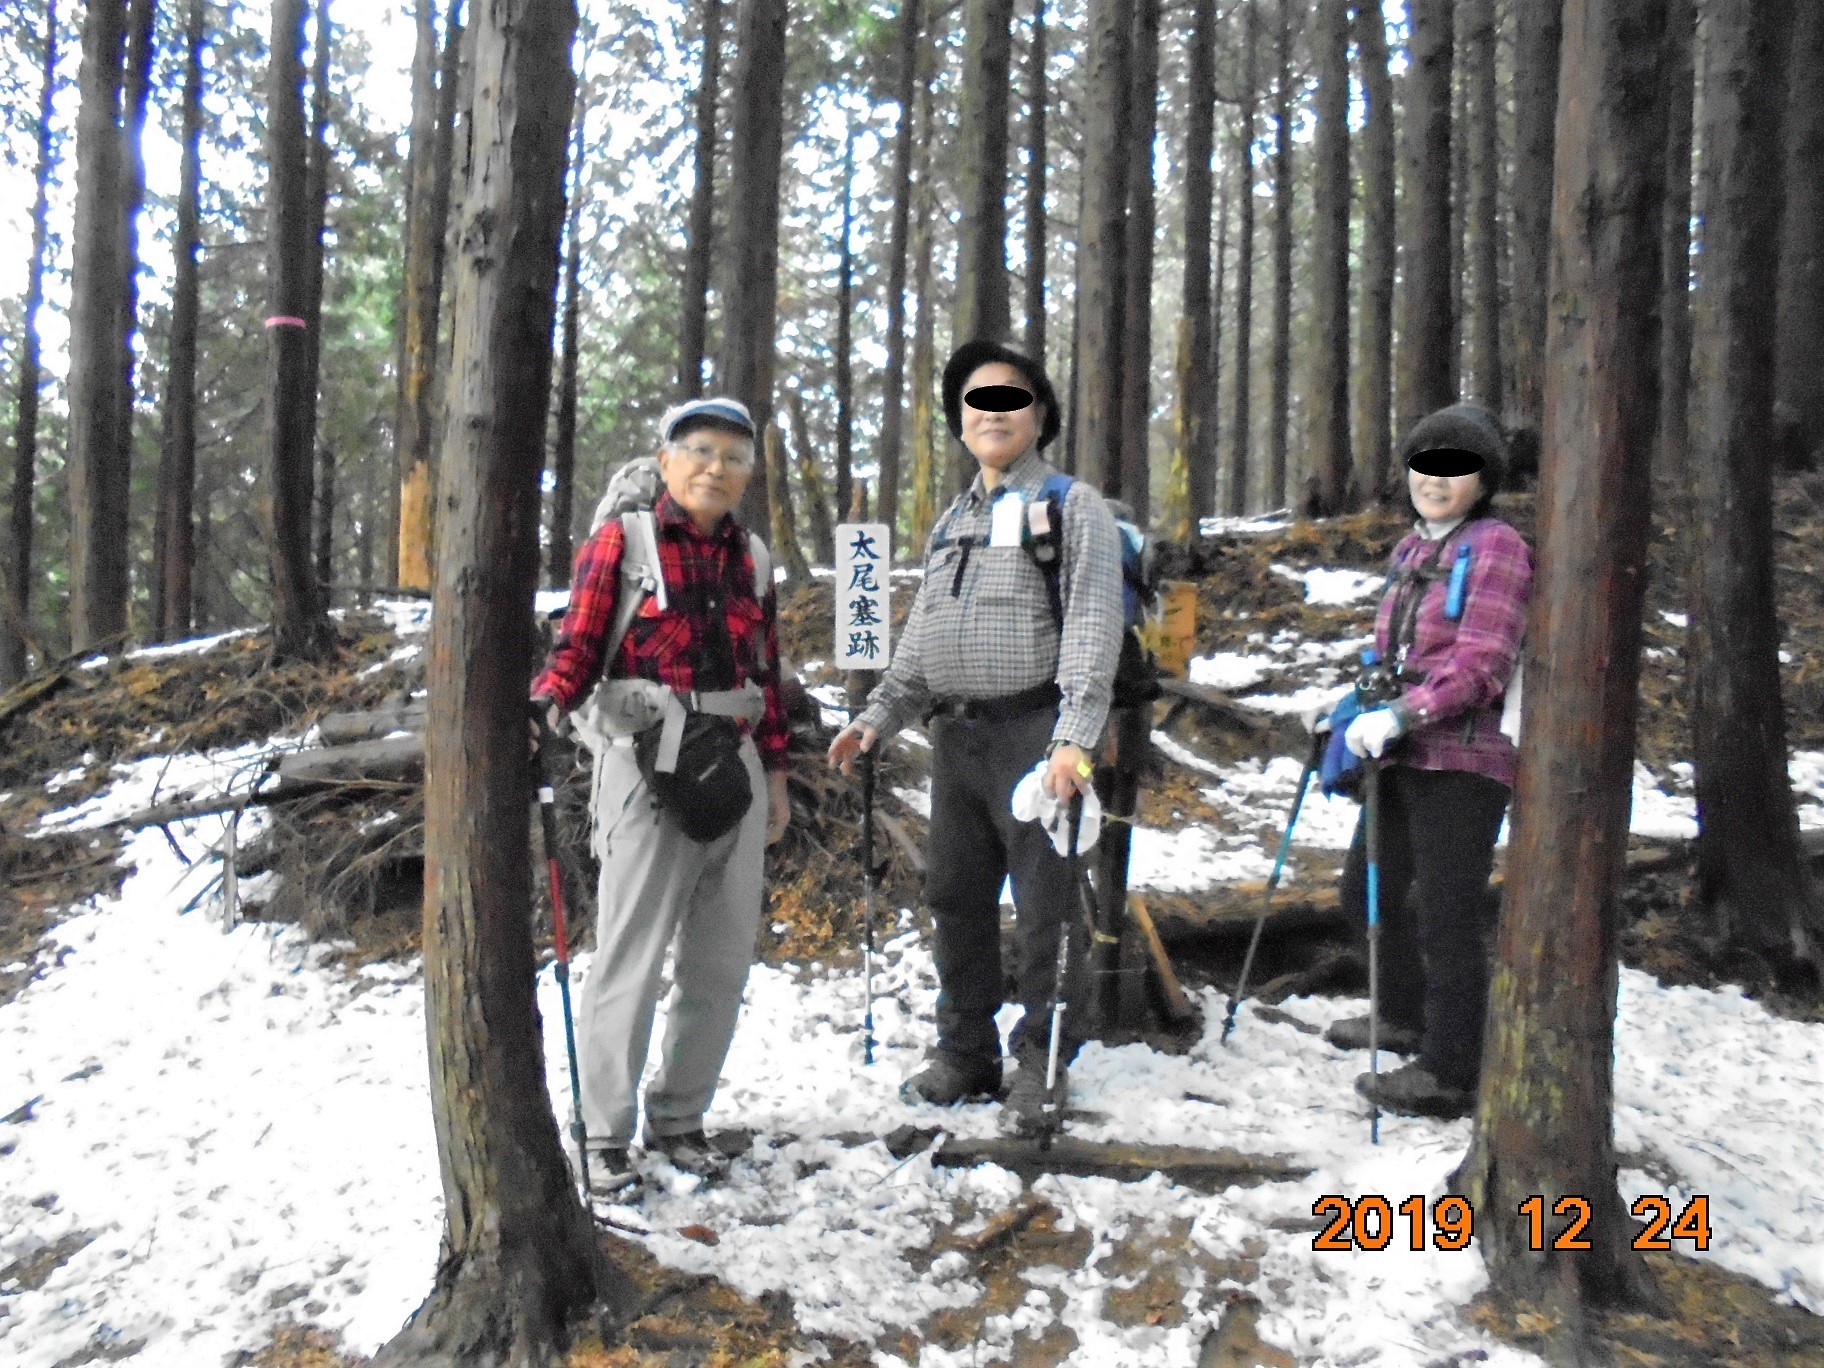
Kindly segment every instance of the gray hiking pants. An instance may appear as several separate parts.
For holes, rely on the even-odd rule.
[[[753,741],[745,740],[741,752],[755,797],[740,826],[710,844],[694,842],[658,804],[639,772],[631,745],[610,746],[598,763],[594,844],[601,863],[595,955],[579,988],[578,1029],[584,1119],[591,1143],[628,1145],[635,1135],[639,1082],[644,1071],[666,950],[675,946],[673,982],[658,1070],[645,1096],[648,1133],[665,1136],[697,1130],[712,1099],[735,1026],[763,907],[763,862],[767,821],[767,784]]]

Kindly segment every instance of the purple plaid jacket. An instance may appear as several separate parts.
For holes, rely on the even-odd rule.
[[[1439,563],[1448,571],[1462,542],[1471,548],[1463,613],[1455,623],[1446,618],[1447,580],[1441,579],[1424,587],[1410,646],[1402,662],[1404,688],[1396,706],[1410,731],[1389,754],[1390,762],[1429,770],[1458,770],[1482,774],[1512,788],[1517,765],[1516,748],[1499,729],[1506,691],[1519,657],[1532,578],[1532,552],[1518,532],[1498,519],[1485,516],[1450,533]],[[1390,560],[1389,586],[1377,612],[1375,640],[1384,660],[1395,659],[1389,645],[1400,571],[1420,564],[1437,546],[1415,529],[1396,546]]]

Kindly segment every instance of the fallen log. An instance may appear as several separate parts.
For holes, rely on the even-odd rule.
[[[323,746],[332,747],[386,738],[399,731],[422,733],[426,717],[426,705],[421,701],[397,707],[386,707],[367,712],[340,713],[328,715],[318,724],[318,735]]]
[[[1180,704],[1195,705],[1225,721],[1251,733],[1259,734],[1268,731],[1271,725],[1261,714],[1234,701],[1230,696],[1207,686],[1168,677],[1158,681],[1163,693],[1175,701],[1174,707]]]
[[[1300,1180],[1312,1170],[1283,1155],[1252,1155],[1229,1149],[1202,1150],[1187,1147],[1095,1142],[1066,1134],[1055,1137],[1049,1150],[1041,1151],[1033,1140],[1001,1137],[976,1139],[947,1136],[931,1157],[937,1166],[965,1168],[987,1163],[996,1164],[1030,1182],[1045,1174],[1106,1177],[1123,1182],[1138,1182],[1158,1172],[1180,1185],[1214,1193],[1230,1187]],[[883,1138],[888,1151],[901,1160],[930,1150],[939,1130],[904,1125]]]
[[[1175,1022],[1184,1022],[1197,1015],[1182,988],[1144,899],[1139,894],[1130,894],[1128,898],[1129,915],[1139,932],[1158,983],[1166,1015]]]
[[[291,752],[281,758],[278,769],[281,790],[287,787],[359,782],[416,783],[422,781],[424,765],[424,743],[421,735],[408,735],[326,748]]]

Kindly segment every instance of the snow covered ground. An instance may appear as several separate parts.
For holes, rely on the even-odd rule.
[[[0,1017],[0,1145],[0,1267],[69,1236],[93,1237],[40,1287],[0,1286],[0,1362],[48,1368],[79,1352],[142,1345],[131,1361],[148,1367],[219,1363],[292,1317],[339,1330],[352,1350],[371,1351],[415,1307],[432,1278],[441,1206],[429,1113],[420,976],[415,964],[343,975],[291,929],[247,923],[225,933],[208,888],[220,817],[132,836],[120,897],[97,899],[61,923],[39,975]],[[1226,1289],[1193,1280],[1182,1325],[1121,1328],[1099,1315],[1103,1298],[1127,1279],[1103,1268],[1117,1240],[1179,1220],[1213,1257],[1258,1256],[1263,1335],[1307,1364],[1415,1365],[1477,1347],[1497,1366],[1537,1361],[1488,1339],[1458,1313],[1484,1280],[1474,1253],[1315,1253],[1301,1223],[1321,1194],[1437,1195],[1467,1140],[1470,1125],[1387,1118],[1377,1148],[1350,1082],[1366,1061],[1245,1007],[1228,1047],[1216,1043],[1222,999],[1203,996],[1211,1033],[1185,1057],[1089,1045],[1072,1072],[1077,1135],[1289,1155],[1315,1168],[1308,1180],[1207,1195],[1166,1183],[1046,1178],[1036,1188],[1094,1241],[1084,1267],[1029,1269],[1027,1303],[984,1327],[987,1346],[1063,1323],[1077,1334],[1076,1365],[1191,1365]],[[715,1274],[746,1293],[786,1290],[807,1333],[876,1342],[982,1294],[960,1257],[908,1262],[941,1225],[983,1218],[1020,1197],[1020,1181],[997,1167],[955,1171],[832,1138],[843,1132],[882,1134],[905,1122],[992,1134],[996,1109],[907,1107],[895,1090],[930,1043],[935,981],[928,953],[903,913],[876,975],[877,1063],[861,1065],[862,982],[854,972],[757,968],[710,1128],[754,1128],[761,1138],[715,1188],[650,1161],[646,1197],[616,1212],[667,1265]],[[1616,1129],[1624,1191],[1710,1196],[1714,1259],[1824,1313],[1824,1027],[1775,1019],[1736,992],[1668,987],[1624,970],[1617,1046]],[[147,801],[145,762],[124,769],[111,790],[46,825],[93,823]],[[1225,773],[1229,801],[1283,802],[1296,775],[1279,759],[1247,775]],[[549,971],[539,981],[554,1107],[567,1098],[558,998]],[[187,791],[246,768],[239,753],[174,762]],[[1315,1026],[1364,1004],[1311,997],[1284,1006]],[[1347,824],[1318,810],[1312,826],[1333,847]],[[700,1223],[721,1236],[713,1248],[674,1233]],[[927,1346],[919,1368],[973,1361]]]

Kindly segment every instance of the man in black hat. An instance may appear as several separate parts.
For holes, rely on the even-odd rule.
[[[1017,782],[1036,768],[1045,791],[1061,803],[1090,790],[1094,753],[1105,727],[1123,628],[1120,538],[1113,517],[1093,487],[1065,480],[1039,454],[1061,431],[1057,394],[1037,362],[1001,344],[977,340],[960,347],[944,369],[943,398],[950,429],[978,461],[978,477],[939,520],[926,551],[926,576],[887,672],[865,712],[834,740],[829,759],[851,773],[854,759],[912,721],[929,716],[934,755],[926,895],[936,924],[938,1048],[902,1091],[907,1100],[945,1105],[997,1096],[1003,1076],[996,1018],[1004,990],[998,894],[1010,877],[1018,912],[1013,968],[1025,1014],[1011,1038],[1018,1069],[1006,1104],[1015,1129],[1035,1128],[1045,1118],[1049,1009],[1056,983],[1060,932],[1080,907],[1071,869],[1040,824],[1015,820],[1010,803]],[[1071,955],[1054,1103],[1062,1111],[1065,1063],[1081,1039],[1083,952]]]

